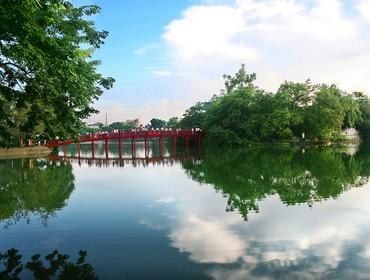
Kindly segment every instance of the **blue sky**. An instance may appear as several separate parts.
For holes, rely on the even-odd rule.
[[[370,89],[370,82],[368,78],[370,70],[366,63],[370,58],[369,24],[370,20],[370,0],[305,0],[183,0],[89,1],[77,0],[75,4],[95,3],[102,8],[101,13],[93,17],[98,29],[104,29],[110,33],[104,45],[95,53],[95,57],[103,61],[99,69],[105,76],[113,76],[116,80],[115,88],[106,92],[95,105],[102,113],[90,118],[89,122],[102,121],[107,111],[109,121],[121,121],[138,117],[143,124],[155,117],[167,119],[172,116],[181,116],[184,110],[197,101],[205,101],[222,88],[222,74],[235,72],[241,63],[245,63],[249,71],[257,73],[258,85],[268,90],[274,90],[283,80],[304,81],[310,77],[314,82],[336,83],[345,90],[360,90],[367,93]]]
[[[161,36],[164,31],[164,27],[174,18],[180,16],[182,11],[192,2],[185,0],[181,1],[165,0],[156,1],[150,0],[139,0],[135,1],[96,1],[95,3],[102,8],[102,12],[95,19],[97,27],[100,29],[108,30],[110,34],[104,46],[98,51],[96,56],[104,62],[102,69],[106,74],[114,75],[117,80],[117,86],[121,87],[131,83],[143,82],[148,76],[149,72],[143,70],[150,65],[159,65],[166,62],[158,60],[163,55],[163,47],[161,44]]]

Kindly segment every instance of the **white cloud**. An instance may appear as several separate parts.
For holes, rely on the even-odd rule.
[[[173,61],[173,70],[182,72],[187,77],[211,77],[218,84],[223,73],[235,72],[239,64],[244,63],[250,71],[257,72],[259,84],[268,89],[274,89],[285,80],[303,81],[310,77],[314,82],[337,83],[346,90],[357,90],[370,91],[369,69],[366,62],[370,57],[370,38],[364,34],[367,26],[358,14],[351,14],[345,7],[343,2],[337,0],[315,1],[281,0],[236,0],[233,4],[227,5],[213,4],[193,6],[185,10],[180,18],[174,20],[168,24],[163,35]],[[368,7],[370,1],[357,1],[357,10],[365,17],[370,14]],[[215,92],[208,92],[210,96]]]
[[[242,15],[238,10],[230,7],[229,6],[194,6],[185,11],[182,19],[174,20],[166,27],[166,31],[163,36],[174,52],[177,57],[184,61],[190,60],[197,63],[204,63],[204,57],[212,57],[217,56],[223,60],[228,61],[237,61],[241,59],[252,60],[257,59],[259,54],[257,50],[245,44],[240,44],[231,42],[234,36],[243,31],[245,27]]]

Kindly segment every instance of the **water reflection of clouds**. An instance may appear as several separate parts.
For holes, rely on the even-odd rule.
[[[202,263],[229,263],[234,262],[243,255],[245,248],[245,244],[241,238],[221,222],[219,223],[214,221],[210,222],[203,219],[195,215],[191,215],[184,218],[178,226],[173,230],[169,236],[172,246],[178,248],[180,252],[185,252],[190,253],[190,258],[194,261]]]
[[[277,197],[268,198],[260,204],[261,213],[252,215],[248,223],[237,217],[233,213],[219,212],[221,205],[218,200],[209,199],[212,195],[203,196],[195,195],[194,200],[186,199],[182,200],[181,211],[174,223],[169,234],[171,245],[181,252],[186,252],[192,261],[200,263],[215,263],[208,272],[210,276],[216,279],[246,279],[246,277],[274,278],[284,276],[283,278],[316,279],[339,273],[346,275],[356,267],[355,279],[370,272],[368,265],[364,266],[359,265],[370,258],[369,237],[365,238],[370,231],[370,223],[368,219],[370,212],[370,206],[367,199],[370,195],[369,185],[361,189],[353,190],[337,200],[329,200],[315,205],[312,209],[305,205],[285,207]],[[349,258],[349,254],[356,256],[357,263]],[[188,195],[195,193],[190,191]]]
[[[249,259],[241,261],[232,266],[228,265],[220,265],[212,267],[207,273],[214,279],[247,279],[251,278],[256,279],[368,279],[370,272],[368,265],[369,259],[363,258],[360,253],[364,242],[368,241],[367,237],[366,239],[339,242],[339,246],[335,246],[331,251],[341,258],[336,262],[330,262],[331,255],[316,255],[314,250],[309,249],[302,252],[302,254],[293,260],[280,259],[278,255],[273,259],[267,260],[259,259],[259,254],[255,255],[252,261]],[[262,247],[260,254],[268,251],[270,247]],[[287,250],[292,249],[288,247]]]

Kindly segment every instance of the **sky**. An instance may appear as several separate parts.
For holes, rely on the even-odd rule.
[[[152,118],[168,119],[173,116],[181,117],[185,110],[198,101],[206,101],[223,88],[222,74],[234,74],[241,64],[245,64],[248,72],[257,74],[257,85],[266,90],[273,91],[285,80],[303,82],[309,78],[315,83],[336,83],[342,90],[370,93],[370,0],[189,0],[110,0],[75,0],[74,4],[97,4],[102,8],[101,13],[93,17],[97,28],[109,31],[109,36],[103,46],[95,52],[94,58],[101,60],[100,72],[116,79],[114,88],[104,93],[95,106],[101,113],[91,117],[88,122],[105,121],[105,114],[108,113],[108,122],[138,118],[144,125]]]

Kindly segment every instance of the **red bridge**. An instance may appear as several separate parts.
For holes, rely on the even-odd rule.
[[[94,146],[95,142],[100,141],[105,141],[105,147],[107,157],[108,155],[108,142],[112,140],[118,140],[120,158],[122,153],[122,139],[130,139],[131,141],[133,153],[136,149],[136,140],[140,139],[144,140],[145,144],[145,150],[147,147],[148,140],[158,138],[160,146],[163,139],[168,138],[172,139],[172,144],[176,150],[177,139],[182,138],[187,148],[188,147],[190,139],[195,139],[200,147],[202,139],[204,135],[204,131],[195,129],[189,130],[177,130],[173,129],[171,130],[137,130],[127,131],[119,130],[111,132],[102,132],[92,133],[85,135],[81,135],[77,141],[72,139],[66,140],[56,140],[46,143],[49,148],[64,146],[64,152],[66,155],[66,146],[69,144],[78,143],[78,153],[80,157],[80,143],[91,142],[91,148],[92,156],[94,159]]]

